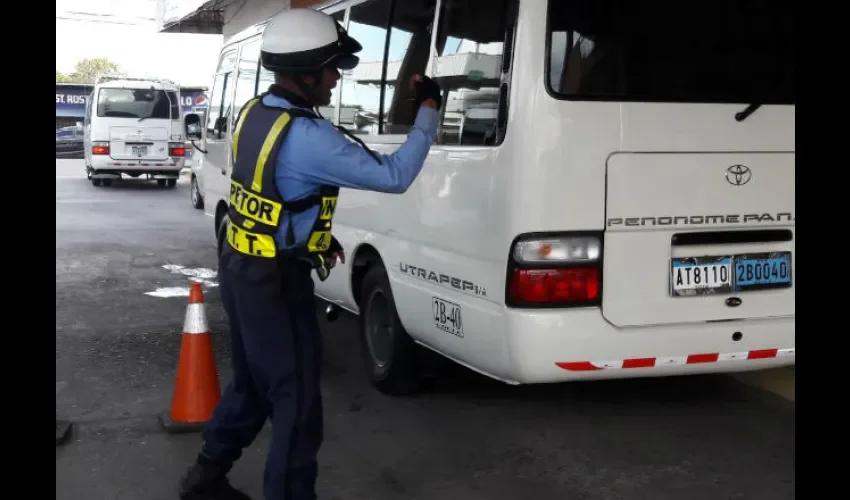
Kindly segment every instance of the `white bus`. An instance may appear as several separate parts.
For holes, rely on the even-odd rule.
[[[319,4],[364,45],[360,67],[343,75],[327,119],[340,122],[340,109],[355,107],[359,115],[342,123],[378,152],[390,153],[403,142],[415,116],[405,82],[418,71],[437,79],[445,92],[442,125],[422,173],[405,194],[388,194],[342,189],[334,230],[349,258],[315,287],[319,298],[358,315],[368,378],[381,391],[394,395],[416,391],[424,375],[421,353],[434,353],[508,384],[743,371],[795,364],[795,39],[790,8],[752,0],[727,0],[695,15],[676,15],[672,1],[557,0],[349,0]],[[224,45],[212,92],[201,156],[206,205],[219,246],[223,241],[230,167],[230,136],[239,107],[270,84],[273,76],[258,66],[262,22],[229,39]]]
[[[125,175],[136,178],[144,174],[149,179],[156,179],[160,186],[175,187],[181,170],[184,166],[186,143],[182,123],[182,112],[179,86],[172,82],[151,79],[121,78],[117,79],[104,79],[95,85],[87,103],[84,121],[84,157],[87,176],[94,186],[110,186],[113,180]]]

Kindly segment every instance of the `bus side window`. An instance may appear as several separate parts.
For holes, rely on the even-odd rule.
[[[513,0],[486,1],[482,0],[444,0],[438,22],[438,34],[436,38],[436,51],[438,55],[434,62],[434,74],[444,91],[442,117],[438,139],[441,144],[458,145],[496,145],[501,141],[500,116],[506,108],[507,91],[502,72],[505,52],[504,48],[505,40],[511,41],[510,32],[514,23]]]

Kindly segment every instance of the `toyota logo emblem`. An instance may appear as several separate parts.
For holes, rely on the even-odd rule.
[[[752,173],[748,166],[741,165],[734,165],[726,168],[726,179],[729,184],[736,186],[740,186],[748,183],[752,178]]]

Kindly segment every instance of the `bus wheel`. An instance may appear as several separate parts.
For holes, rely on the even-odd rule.
[[[369,269],[363,278],[359,319],[362,352],[370,382],[382,393],[396,396],[417,393],[421,387],[422,381],[418,352],[421,348],[415,344],[403,327],[398,317],[387,274],[383,266],[377,265]]]

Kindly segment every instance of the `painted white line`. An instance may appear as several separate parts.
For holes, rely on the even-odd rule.
[[[213,288],[219,286],[216,280],[217,272],[211,269],[205,268],[189,268],[175,264],[168,264],[161,266],[172,274],[186,276],[190,282],[197,282],[208,288]],[[145,295],[162,298],[179,297],[188,297],[190,293],[190,287],[167,287],[159,288],[151,292],[145,292]]]
[[[165,288],[160,288],[154,291],[150,292],[145,292],[145,295],[162,298],[177,297],[188,297],[190,290],[188,287],[167,287]]]
[[[216,271],[206,268],[187,268],[183,266],[174,264],[167,264],[162,266],[165,269],[169,271],[173,274],[181,274],[185,276],[199,280],[209,280],[214,279],[217,275]]]

